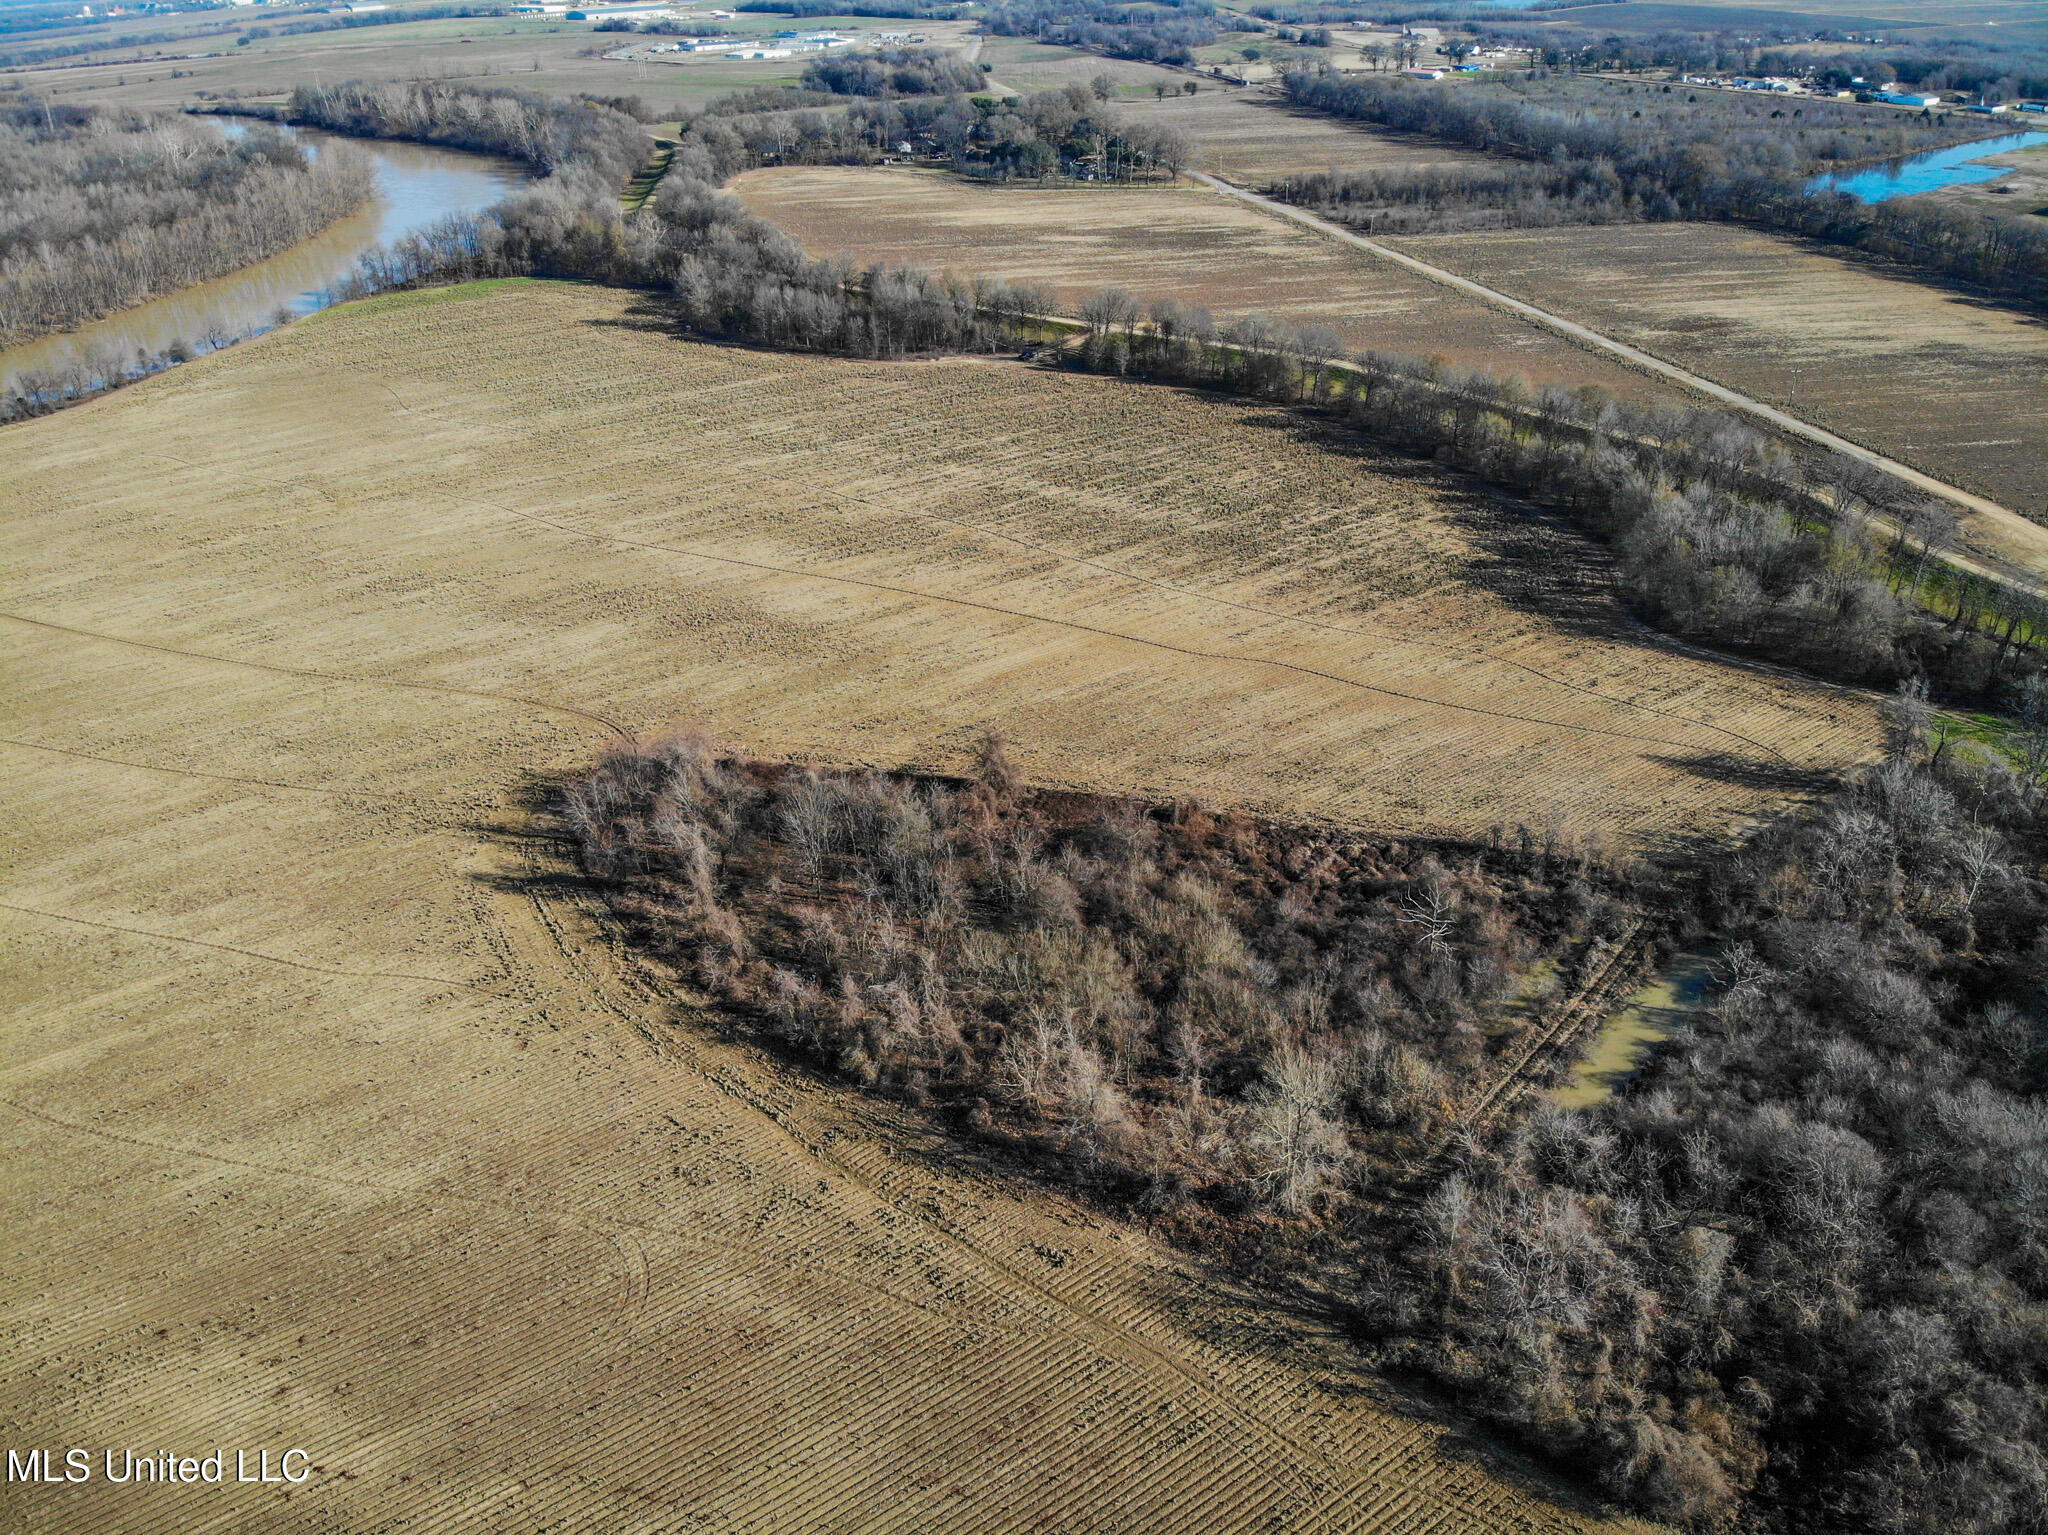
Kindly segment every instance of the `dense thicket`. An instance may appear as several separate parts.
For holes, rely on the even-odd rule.
[[[1255,24],[1218,10],[1206,0],[1158,0],[1154,3],[1125,3],[1121,0],[1000,0],[989,12],[984,24],[991,33],[1032,37],[1045,42],[1088,49],[1124,58],[1185,66],[1194,63],[1194,50],[1213,42],[1220,31],[1257,28]]]
[[[677,739],[617,749],[566,790],[563,810],[583,862],[633,929],[721,1004],[778,1044],[860,1083],[946,1107],[971,1128],[1011,1135],[1055,1157],[1065,1170],[1169,1218],[1204,1219],[1189,1207],[1333,1212],[1420,1149],[1462,1079],[1517,1043],[1536,1015],[1508,1005],[1535,959],[1590,960],[1630,916],[1607,875],[1531,832],[1496,849],[1404,845],[1113,798],[1020,789],[997,741],[985,743],[979,782],[801,771],[717,757],[699,740]]]
[[[955,95],[977,90],[984,84],[981,71],[954,52],[929,48],[882,50],[874,53],[828,55],[810,63],[801,77],[805,87],[837,94],[875,97],[893,95]]]
[[[81,107],[46,111],[36,102],[12,106],[0,121],[0,346],[73,326],[219,276],[293,246],[364,203],[373,189],[367,161],[345,146],[311,160],[299,146],[272,130],[256,130],[232,142],[211,126],[171,117],[103,116]]]
[[[285,108],[289,120],[356,136],[406,139],[507,156],[530,164],[544,175],[608,183],[613,193],[649,159],[651,147],[639,124],[631,117],[589,100],[562,100],[506,89],[489,90],[430,81],[366,83],[353,81],[328,87],[298,87]]]
[[[2026,770],[1956,754],[1909,690],[1894,711],[1891,758],[1828,801],[1776,823],[1693,885],[1689,921],[1720,953],[1717,998],[1615,1101],[1580,1114],[1539,1107],[1477,1142],[1454,1133],[1459,1097],[1527,1022],[1502,1005],[1541,955],[1589,965],[1634,909],[1600,867],[1525,832],[1486,848],[1414,847],[1172,806],[1023,789],[993,741],[975,783],[796,769],[719,757],[695,738],[620,747],[564,791],[562,812],[583,864],[631,931],[754,1036],[856,1082],[936,1108],[965,1130],[1038,1152],[1047,1168],[1228,1251],[1276,1217],[1321,1236],[1320,1265],[1383,1360],[1424,1374],[1633,1505],[1697,1529],[2039,1535],[2048,1495],[2048,963],[2042,727]]]
[[[1526,81],[1487,90],[1433,86],[1396,79],[1297,70],[1286,77],[1287,96],[1299,107],[1430,135],[1523,163],[1475,172],[1299,179],[1276,188],[1283,195],[1333,197],[1332,211],[1370,221],[1386,216],[1388,227],[1427,227],[1421,213],[1429,209],[1440,227],[1557,222],[1577,211],[1594,218],[1731,219],[1824,239],[2033,302],[2048,296],[2048,235],[2011,218],[1914,200],[1866,204],[1849,195],[1809,193],[1809,178],[1832,168],[1911,153],[1986,131],[1893,113],[1880,119],[1851,104],[1718,94],[1693,102],[1679,89],[1580,81]]]
[[[2040,775],[1931,753],[1907,699],[1892,761],[1825,806],[1775,825],[1712,875],[1703,913],[1725,948],[1719,1001],[1621,1099],[1595,1113],[1541,1113],[1433,1192],[1399,1239],[1360,1261],[1361,1320],[1394,1359],[1425,1371],[1556,1453],[1597,1466],[1610,1489],[1661,1514],[1712,1527],[1741,1510],[1763,1529],[1871,1535],[2035,1535],[2048,1525],[2048,903]]]

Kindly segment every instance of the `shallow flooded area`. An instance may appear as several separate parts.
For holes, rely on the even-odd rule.
[[[1577,1109],[1592,1107],[1612,1096],[1642,1064],[1652,1049],[1670,1037],[1705,1000],[1717,954],[1703,951],[1675,955],[1625,1006],[1605,1022],[1568,1082],[1554,1091],[1551,1099],[1562,1108]]]

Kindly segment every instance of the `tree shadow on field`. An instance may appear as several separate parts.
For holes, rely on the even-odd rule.
[[[662,294],[639,290],[631,290],[631,298],[627,307],[617,316],[586,318],[578,323],[594,328],[630,330],[650,334],[673,335],[677,333],[680,321],[680,312],[673,300]]]
[[[1618,568],[1612,550],[1556,511],[1365,434],[1328,415],[1311,410],[1266,408],[1245,411],[1240,418],[1245,425],[1277,432],[1316,452],[1348,460],[1377,477],[1425,488],[1448,522],[1465,537],[1465,558],[1456,567],[1456,579],[1493,596],[1508,606],[1567,636],[1635,649],[1659,650],[1652,637],[1631,623],[1619,589]]]
[[[1274,1361],[1311,1381],[1330,1406],[1302,1403],[1308,1421],[1363,1412],[1391,1414],[1435,1432],[1422,1454],[1438,1465],[1470,1467],[1581,1519],[1611,1520],[1623,1512],[1583,1485],[1583,1468],[1551,1464],[1512,1444],[1463,1410],[1429,1382],[1381,1368],[1368,1353],[1372,1340],[1338,1297],[1317,1302],[1262,1287],[1211,1263],[1200,1263],[1191,1283],[1168,1271],[1155,1270],[1146,1288],[1149,1301],[1211,1350],[1225,1358],[1257,1357]]]
[[[466,822],[463,828],[488,845],[508,854],[501,868],[474,870],[470,877],[484,887],[498,893],[543,900],[566,900],[601,906],[604,887],[578,867],[557,816],[562,777],[527,769],[509,787],[512,812],[506,816],[480,817]]]
[[[1832,775],[1804,769],[1787,762],[1742,757],[1730,752],[1700,752],[1688,754],[1650,754],[1648,760],[1709,781],[1777,795],[1812,793],[1832,781]]]

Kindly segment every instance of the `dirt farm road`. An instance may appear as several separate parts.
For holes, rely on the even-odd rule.
[[[1578,342],[1598,348],[1630,364],[1712,398],[1776,429],[1872,465],[1916,488],[1958,504],[1981,527],[1976,530],[2002,546],[2012,561],[2037,577],[2048,572],[2048,530],[1999,503],[1961,489],[1589,327],[1392,248],[1334,222],[1206,172],[1189,173],[1217,191],[1399,265],[1419,275],[1501,307]],[[1962,555],[1946,555],[1949,564],[1993,580],[2010,580],[2010,573]]]

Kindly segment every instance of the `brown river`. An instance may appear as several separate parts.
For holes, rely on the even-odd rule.
[[[524,165],[495,157],[384,140],[342,139],[318,130],[285,129],[317,153],[323,143],[353,143],[373,160],[377,196],[357,212],[277,256],[209,282],[115,314],[72,331],[53,334],[0,353],[0,394],[22,375],[67,370],[94,357],[132,367],[139,353],[154,359],[179,342],[195,354],[210,349],[209,337],[238,337],[271,328],[280,309],[297,318],[327,305],[332,287],[354,267],[359,255],[451,216],[479,212],[532,179]],[[245,131],[245,124],[233,119],[213,120],[230,136]]]

